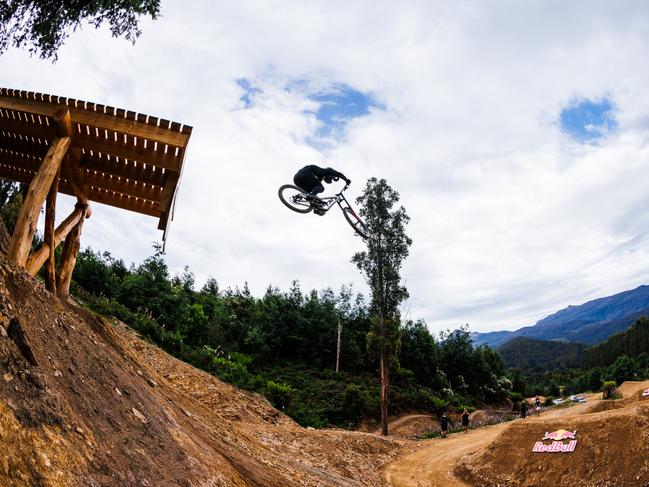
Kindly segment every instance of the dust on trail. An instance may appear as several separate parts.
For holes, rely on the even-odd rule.
[[[426,441],[424,446],[413,453],[388,464],[383,473],[385,481],[393,487],[452,487],[469,485],[453,476],[452,467],[458,459],[465,455],[485,447],[504,429],[505,424],[500,424],[483,428],[472,430],[467,434],[460,433],[452,435],[445,439],[439,438]]]
[[[440,438],[427,440],[413,452],[401,457],[390,463],[383,469],[383,477],[387,484],[393,487],[464,487],[471,486],[455,476],[453,472],[454,465],[463,457],[485,448],[504,430],[513,423],[508,422],[471,430],[468,434],[458,433],[451,435],[447,439]],[[588,409],[589,404],[585,403],[568,408],[545,411],[539,417],[529,417],[524,420],[519,419],[514,422],[524,421],[528,423],[532,423],[558,417],[569,416],[581,414]],[[591,395],[592,400],[597,395]]]

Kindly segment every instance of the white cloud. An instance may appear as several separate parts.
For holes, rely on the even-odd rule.
[[[335,211],[323,217],[292,214],[277,200],[276,191],[303,163],[328,161],[354,180],[350,193],[358,193],[369,176],[385,177],[399,192],[412,220],[409,230],[414,242],[404,273],[412,298],[406,305],[412,318],[424,317],[434,330],[467,322],[476,330],[523,326],[558,308],[633,287],[648,281],[648,202],[643,182],[649,179],[649,69],[644,59],[649,39],[649,8],[636,2],[612,5],[585,2],[400,2],[177,2],[163,0],[163,18],[144,24],[144,34],[135,46],[88,28],[73,34],[54,65],[13,50],[0,58],[0,85],[73,97],[148,113],[194,125],[168,248],[168,262],[175,271],[189,264],[200,282],[212,274],[225,287],[248,283],[257,295],[270,283],[286,289],[292,279],[299,279],[306,288],[364,282],[348,258],[363,246]],[[319,127],[306,93],[285,91],[288,82],[307,79],[326,86],[342,83],[373,96],[386,107],[351,121],[341,143],[318,151],[305,142]],[[152,219],[95,204],[95,213],[84,229],[84,242],[130,260],[140,260],[151,252],[151,242],[160,236]],[[593,147],[579,146],[559,132],[559,112],[576,97],[596,99],[610,97],[616,108],[618,130]],[[249,109],[243,109],[238,79],[251,79],[262,91]]]

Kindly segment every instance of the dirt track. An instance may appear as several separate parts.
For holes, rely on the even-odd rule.
[[[393,487],[466,487],[470,485],[456,477],[453,473],[454,466],[462,457],[483,449],[493,441],[497,435],[509,426],[512,422],[471,430],[468,434],[456,433],[445,439],[439,438],[425,441],[422,446],[411,453],[401,457],[387,465],[383,471],[383,477],[387,484]],[[602,394],[590,394],[586,396],[588,402],[571,407],[546,411],[538,417],[530,417],[525,420],[514,420],[530,423],[560,417],[568,417],[585,413],[597,403]],[[625,397],[629,397],[644,389],[649,387],[649,381],[643,382],[627,382],[620,387],[620,391]]]
[[[504,429],[505,424],[472,430],[467,434],[455,434],[445,439],[435,439],[427,441],[425,446],[412,453],[389,464],[384,471],[384,478],[388,485],[395,487],[427,487],[442,486],[446,487],[467,486],[467,484],[456,478],[452,473],[452,467],[458,459],[465,455],[484,447],[492,441],[498,433]]]

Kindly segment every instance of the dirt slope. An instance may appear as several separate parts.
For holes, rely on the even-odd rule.
[[[621,384],[616,390],[625,398],[633,398],[640,395],[644,390],[649,389],[649,380],[645,381],[627,381]]]
[[[390,419],[388,427],[390,436],[395,438],[412,439],[429,431],[439,428],[439,422],[434,416],[426,414],[404,414]],[[381,435],[381,427],[372,429],[373,434],[377,435]]]
[[[303,429],[271,407],[263,398],[237,390],[162,353],[128,333],[84,311],[62,305],[35,280],[14,268],[0,253],[0,486],[226,486],[353,486],[384,485],[378,473],[379,467],[397,455],[404,443],[370,435],[333,430],[318,431]]]

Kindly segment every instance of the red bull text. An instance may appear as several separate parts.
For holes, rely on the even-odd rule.
[[[545,452],[549,453],[562,452],[574,452],[577,443],[576,436],[576,431],[571,431],[562,429],[552,432],[546,432],[542,440],[553,440],[551,444],[545,444],[541,441],[536,442],[531,452]],[[562,442],[565,439],[572,440],[567,443]]]
[[[578,440],[573,440],[566,444],[560,441],[553,441],[551,444],[547,445],[542,442],[536,442],[533,448],[532,452],[546,452],[550,453],[559,452],[573,452],[575,449]]]

